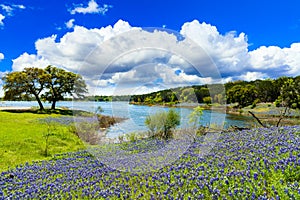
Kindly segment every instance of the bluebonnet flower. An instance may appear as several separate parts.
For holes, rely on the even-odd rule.
[[[254,172],[253,174],[253,178],[256,180],[258,180],[258,173]]]
[[[156,199],[176,197],[180,199],[202,199],[210,197],[228,199],[234,198],[251,199],[267,199],[267,195],[264,191],[270,190],[274,196],[269,198],[279,198],[275,186],[270,183],[268,178],[274,171],[283,177],[287,170],[296,170],[300,163],[299,144],[300,139],[299,135],[293,134],[292,128],[283,128],[284,136],[277,133],[276,129],[256,129],[248,131],[226,133],[222,134],[212,151],[205,156],[199,158],[195,152],[204,145],[203,140],[198,139],[190,147],[182,157],[173,163],[155,171],[146,173],[141,172],[137,173],[123,172],[112,168],[100,159],[95,159],[86,151],[60,155],[49,161],[37,162],[30,164],[26,163],[6,172],[2,172],[0,178],[0,198],[31,198],[43,199],[60,197],[65,199],[76,198],[106,199],[148,198]],[[291,182],[286,189],[289,196],[292,197],[300,194],[298,182]],[[140,149],[137,142],[129,146],[137,152],[136,159],[141,152],[146,152],[150,149],[154,149],[155,145],[147,145]],[[120,159],[119,166],[125,166],[129,168],[136,167],[131,160]],[[285,185],[286,181],[282,179],[276,184]],[[14,178],[9,178],[9,174],[13,174]]]

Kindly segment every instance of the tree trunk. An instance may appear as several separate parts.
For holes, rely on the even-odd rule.
[[[51,109],[54,110],[55,110],[56,104],[56,100],[53,100],[52,102]]]
[[[286,106],[284,111],[281,115],[276,125],[276,127],[279,127],[281,121],[285,116],[288,110],[288,106]]]
[[[255,114],[250,111],[248,111],[257,121],[259,124],[265,128],[266,128],[266,125],[263,124],[260,120],[260,119],[255,116]]]
[[[39,97],[37,96],[39,95],[34,94],[35,97],[39,105],[40,109],[40,110],[44,110],[44,107]]]

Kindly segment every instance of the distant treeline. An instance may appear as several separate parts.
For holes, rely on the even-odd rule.
[[[85,97],[85,100],[88,101],[105,102],[110,101],[130,101],[131,96],[130,95],[114,96],[97,95],[95,96],[89,96]]]
[[[278,102],[280,96],[286,99],[290,98],[297,99],[292,101],[298,108],[300,104],[300,76],[295,77],[282,77],[275,79],[258,80],[247,82],[249,81],[236,81],[225,83],[224,85],[218,84],[204,85],[181,87],[163,90],[146,94],[136,95],[104,96],[106,95],[87,96],[83,99],[86,101],[95,101],[99,102],[106,101],[126,101],[133,104],[150,105],[158,105],[156,104],[171,106],[182,102],[193,103],[207,103],[205,104],[217,103],[221,104],[228,103],[226,104],[237,103],[237,107],[243,107],[251,105],[256,105],[256,103],[265,102]],[[283,94],[285,90],[287,94]],[[69,101],[73,99],[65,99]],[[27,100],[33,100],[32,98]]]
[[[233,103],[237,103],[239,107],[243,107],[255,104],[261,102],[275,102],[279,97],[283,93],[282,88],[288,81],[292,81],[293,84],[288,87],[295,87],[295,91],[299,93],[300,87],[300,76],[296,77],[282,77],[275,79],[257,80],[248,82],[246,81],[239,81],[229,82],[223,85],[217,84],[196,86],[182,87],[155,92],[147,94],[139,95],[134,95],[130,97],[130,102],[136,104],[144,104],[148,105],[155,104],[159,104],[172,105],[183,102],[198,103],[204,103],[208,104],[213,103],[218,103],[222,104],[226,102],[229,104]],[[300,94],[298,94],[298,95],[300,99]]]
[[[300,76],[295,77],[280,77],[276,79],[257,80],[249,82],[243,81],[230,82],[225,84],[226,92],[226,103],[238,103],[239,107],[243,107],[251,105],[255,106],[256,103],[265,102],[275,102],[277,106],[286,106],[295,108],[299,108],[300,102]],[[293,104],[295,105],[281,105],[282,104]]]

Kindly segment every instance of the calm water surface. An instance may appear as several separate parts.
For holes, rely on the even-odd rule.
[[[144,124],[144,122],[147,116],[155,113],[162,110],[166,110],[171,109],[166,107],[153,106],[151,107],[147,106],[129,105],[128,102],[58,102],[56,107],[67,107],[71,109],[77,109],[94,112],[100,105],[104,111],[102,114],[107,115],[126,118],[126,120],[110,128],[107,137],[115,137],[119,135],[134,132],[147,130]],[[245,127],[249,125],[252,121],[253,122],[252,118],[243,116],[231,115],[219,112],[208,110],[204,110],[201,122],[202,125],[217,124],[217,125],[226,127],[233,126]],[[186,108],[175,108],[175,110],[179,112],[181,117],[181,127],[188,127],[188,116],[192,111],[192,109]],[[0,102],[0,106],[8,106],[27,107],[38,106],[37,102],[28,102],[11,101],[7,102]],[[50,107],[50,104],[44,103],[45,107]]]

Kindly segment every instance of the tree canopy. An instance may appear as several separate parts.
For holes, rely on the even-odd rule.
[[[236,85],[231,88],[227,91],[227,95],[228,101],[233,102],[237,102],[239,107],[244,107],[250,105],[257,99],[258,93],[255,87],[256,86],[250,85],[252,84],[248,84],[244,86],[238,85]]]
[[[57,68],[52,66],[48,66],[45,70],[47,74],[48,74],[50,78],[49,80],[46,84],[46,86],[48,90],[42,95],[43,99],[47,100],[50,103],[52,103],[51,109],[55,109],[56,102],[62,100],[64,100],[64,96],[68,95],[73,96],[77,96],[75,97],[79,98],[83,97],[83,94],[87,92],[86,85],[84,81],[81,76],[72,72],[68,72],[60,68]]]
[[[144,104],[149,105],[154,104],[173,105],[177,103],[187,102],[196,103],[208,103],[206,104],[215,103],[224,104],[225,102],[229,104],[236,103],[239,108],[248,106],[250,105],[255,106],[256,103],[263,102],[277,102],[277,105],[285,106],[283,104],[282,97],[286,102],[288,96],[292,96],[289,101],[291,103],[289,108],[299,108],[299,103],[298,99],[300,84],[300,76],[295,77],[280,77],[276,79],[270,79],[250,81],[235,81],[224,83],[226,94],[222,89],[223,87],[218,84],[192,86],[169,89],[151,93],[131,96],[130,101],[135,104]],[[286,85],[288,80],[294,82]],[[289,90],[289,94],[285,92]]]
[[[55,109],[56,102],[64,99],[67,95],[72,96],[78,98],[83,97],[83,94],[87,92],[85,81],[83,80],[81,76],[72,72],[68,72],[63,69],[54,67],[49,65],[46,69],[34,68],[35,67],[26,68],[22,71],[17,72],[13,72],[6,74],[3,78],[4,83],[3,87],[4,91],[4,100],[27,100],[34,97],[39,104],[40,110],[44,110],[44,105],[43,107],[42,100],[47,101],[52,104],[51,109]]]
[[[3,88],[5,92],[4,100],[25,100],[30,98],[30,96],[34,96],[39,105],[41,110],[45,109],[44,108],[42,103],[40,94],[45,88],[50,79],[49,75],[42,69],[36,68],[25,68],[23,71],[19,72],[13,72],[6,74],[3,78],[4,83]]]
[[[281,106],[291,108],[300,108],[300,81],[296,80],[295,82],[293,79],[287,79],[282,86],[280,90],[280,94],[279,96],[275,102],[276,106]]]

